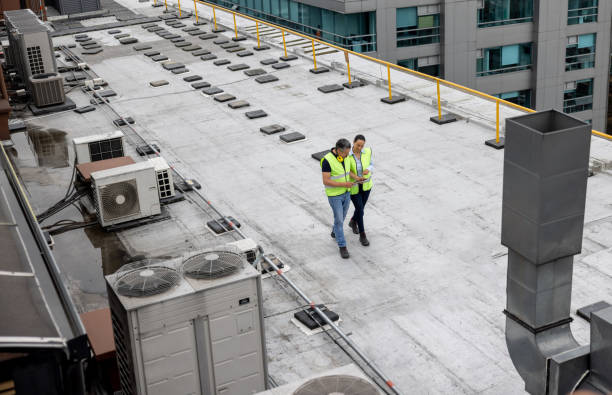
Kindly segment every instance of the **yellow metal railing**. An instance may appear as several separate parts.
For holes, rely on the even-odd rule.
[[[316,70],[315,42],[319,43],[328,47],[336,49],[344,53],[347,64],[348,76],[349,84],[351,81],[351,76],[349,62],[349,54],[387,67],[389,99],[392,99],[391,69],[414,75],[419,77],[436,83],[437,95],[438,117],[442,118],[440,85],[444,85],[496,103],[496,141],[499,142],[500,138],[500,105],[512,108],[529,113],[536,112],[534,110],[496,97],[459,84],[413,70],[360,53],[343,48],[339,46],[275,24],[214,4],[200,0],[194,0],[194,6],[197,14],[197,3],[207,6],[212,8],[214,27],[217,30],[216,8],[232,15],[234,20],[234,29],[236,37],[238,33],[236,18],[238,16],[255,22],[258,47],[260,46],[259,27],[259,23],[281,31],[283,43],[284,55],[287,56],[287,50],[285,34],[291,34],[311,41],[314,67]],[[592,134],[605,139],[612,140],[612,136],[592,129]],[[179,1],[179,16],[181,11]]]

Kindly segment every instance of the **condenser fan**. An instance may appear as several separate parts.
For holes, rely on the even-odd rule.
[[[307,382],[297,389],[292,395],[380,395],[380,394],[376,387],[367,381],[357,377],[345,375],[331,375],[314,379]]]
[[[138,214],[140,211],[139,203],[136,180],[128,180],[130,181],[119,182],[102,187],[100,189],[101,206],[105,220],[110,220],[131,215]]]
[[[117,291],[120,295],[134,297],[144,297],[162,293],[176,285],[180,280],[180,275],[173,269],[165,267],[155,266],[144,267],[127,272],[118,279],[115,285]]]
[[[240,254],[227,251],[208,251],[193,256],[185,260],[182,266],[182,270],[185,276],[197,279],[213,279],[223,277],[232,274],[242,267],[244,260]]]

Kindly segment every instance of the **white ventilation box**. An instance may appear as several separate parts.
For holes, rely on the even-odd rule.
[[[113,132],[97,135],[92,135],[73,139],[73,144],[77,162],[78,164],[125,156],[124,153],[124,133],[118,130]]]
[[[249,263],[253,263],[257,258],[258,246],[252,239],[248,238],[242,239],[237,241],[226,244],[231,247],[236,248],[246,259]]]
[[[177,259],[143,267],[129,267],[106,277],[122,390],[125,395],[190,394],[249,395],[266,389],[267,376],[261,283],[261,275],[247,263],[241,255],[224,247],[189,255],[184,259]]]
[[[29,80],[31,91],[35,106],[41,107],[64,103],[65,99],[65,96],[63,84],[64,81],[63,77],[56,73],[46,73],[42,74],[36,74],[31,76]]]
[[[320,395],[334,394],[367,395],[381,395],[383,394],[373,382],[353,363],[327,371],[323,373],[316,375],[284,385],[262,392],[257,395]]]
[[[158,156],[147,160],[153,164],[155,169],[158,186],[159,198],[162,199],[171,197],[175,195],[175,191],[174,186],[172,173],[170,167],[166,161],[163,157]]]
[[[99,222],[103,227],[156,215],[161,212],[154,166],[146,161],[91,173],[91,180],[95,205]]]

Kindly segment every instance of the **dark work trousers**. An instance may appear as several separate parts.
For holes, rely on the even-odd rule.
[[[352,201],[355,208],[354,214],[351,219],[357,222],[358,228],[360,233],[364,231],[364,224],[363,220],[364,214],[364,209],[369,197],[371,190],[366,191],[362,190],[362,185],[359,185],[359,193],[350,196]]]

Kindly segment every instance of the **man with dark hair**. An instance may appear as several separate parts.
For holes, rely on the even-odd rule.
[[[350,173],[349,162],[344,160],[349,154],[351,145],[349,141],[345,139],[340,139],[332,149],[321,159],[322,177],[329,203],[332,209],[334,216],[334,224],[331,236],[336,239],[339,249],[341,257],[345,259],[349,258],[349,254],[346,245],[343,229],[343,224],[350,205],[350,190],[353,184],[350,180]]]

